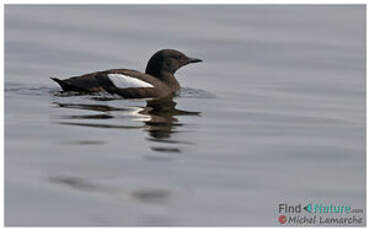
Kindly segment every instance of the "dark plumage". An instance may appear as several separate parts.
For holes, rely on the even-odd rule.
[[[100,71],[70,78],[68,79],[62,80],[55,78],[50,78],[59,84],[64,91],[75,91],[87,93],[92,93],[102,91],[106,91],[112,94],[117,94],[126,98],[136,98],[161,97],[173,94],[181,88],[177,80],[175,79],[174,74],[179,68],[190,63],[202,62],[202,60],[188,57],[179,51],[171,49],[165,49],[157,52],[151,57],[146,67],[145,74],[134,70],[126,69],[113,69],[104,71]]]

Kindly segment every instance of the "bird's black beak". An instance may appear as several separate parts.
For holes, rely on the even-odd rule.
[[[193,58],[188,58],[187,63],[185,64],[194,63],[202,62],[202,60],[201,59]]]

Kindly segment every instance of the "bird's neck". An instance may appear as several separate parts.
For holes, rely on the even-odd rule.
[[[147,72],[146,73],[151,75],[160,80],[169,86],[169,87],[174,88],[177,90],[181,87],[180,86],[173,73],[168,72],[163,70],[164,71],[150,72],[151,71]]]
[[[167,71],[163,71],[162,70],[160,79],[164,82],[170,86],[174,86],[179,88],[179,84],[175,77],[173,73],[165,72]]]

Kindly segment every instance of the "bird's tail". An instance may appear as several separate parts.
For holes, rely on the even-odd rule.
[[[67,83],[67,82],[64,81],[57,78],[51,77],[49,78],[52,80],[53,80],[58,83],[61,87],[63,91],[81,91],[81,89],[80,88]]]

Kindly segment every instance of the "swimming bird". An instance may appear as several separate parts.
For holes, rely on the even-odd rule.
[[[93,93],[103,91],[113,94],[117,94],[125,98],[151,98],[162,97],[176,93],[180,88],[180,86],[174,75],[177,70],[183,66],[192,63],[202,62],[202,59],[191,58],[176,50],[172,49],[164,49],[155,53],[149,60],[144,73],[135,70],[127,69],[114,69],[96,72],[72,77],[67,79],[61,80],[57,78],[50,78],[59,84],[63,91],[74,91],[86,93]]]

